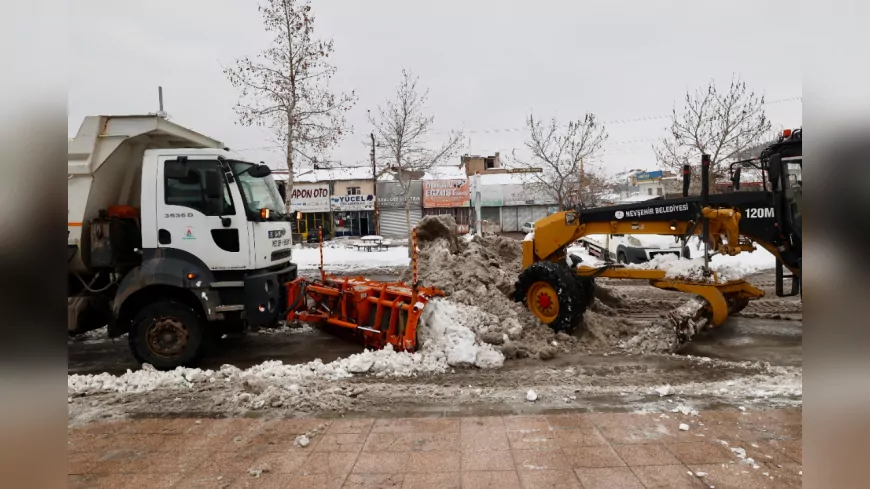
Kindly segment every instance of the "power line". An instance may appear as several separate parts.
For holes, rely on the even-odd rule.
[[[626,118],[608,120],[601,123],[604,125],[616,125],[642,122],[671,119],[673,115],[664,115],[660,116],[653,116]],[[493,134],[519,132],[524,132],[528,130],[527,126],[526,127],[506,128],[478,129],[464,130],[462,134]],[[802,100],[802,96],[794,96],[767,102],[763,105],[772,105]],[[283,148],[281,145],[266,146],[249,148],[233,149],[236,151],[244,151],[265,150]],[[605,145],[615,145],[632,144],[642,142],[658,141],[660,139],[657,138],[653,139],[615,142],[611,143],[605,143]],[[433,131],[429,134],[435,135],[440,134],[450,134],[459,130],[451,130]],[[561,125],[557,127],[565,127],[565,125]]]

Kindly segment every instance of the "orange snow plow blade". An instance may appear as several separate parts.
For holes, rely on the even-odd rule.
[[[386,283],[368,280],[363,277],[338,277],[326,276],[323,280],[311,281],[302,277],[287,284],[288,310],[287,321],[298,320],[318,325],[326,324],[352,330],[361,333],[364,344],[368,347],[380,349],[390,343],[396,351],[416,351],[416,334],[419,319],[426,304],[432,297],[445,295],[441,290],[425,287],[413,287],[400,282]]]
[[[387,283],[369,280],[363,277],[336,277],[325,274],[323,263],[322,229],[318,229],[320,256],[320,280],[299,278],[287,284],[287,321],[297,320],[318,325],[328,325],[346,329],[352,332],[361,334],[365,346],[380,350],[390,343],[396,351],[415,352],[417,344],[416,337],[418,323],[423,310],[432,297],[445,295],[443,291],[429,287],[419,287],[417,279],[417,233],[415,227],[412,232],[412,259],[413,281],[411,286],[401,282]]]

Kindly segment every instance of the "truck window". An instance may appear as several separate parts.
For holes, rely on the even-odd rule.
[[[164,195],[165,203],[169,205],[181,206],[194,209],[208,216],[218,216],[235,215],[234,204],[222,169],[217,161],[188,161],[181,163],[175,160],[166,161],[166,170],[179,170],[175,174],[187,170],[187,178],[173,178],[168,176],[170,171],[166,172]],[[207,198],[205,183],[208,172],[218,173],[223,184],[220,199],[211,199]]]

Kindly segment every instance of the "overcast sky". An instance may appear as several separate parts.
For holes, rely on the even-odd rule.
[[[360,100],[347,117],[354,130],[330,155],[346,165],[364,164],[369,150],[363,144],[371,130],[366,115],[394,91],[403,67],[412,69],[430,91],[429,105],[437,131],[465,128],[471,144],[462,151],[474,154],[508,153],[522,147],[526,134],[521,129],[529,111],[542,118],[554,116],[565,121],[591,111],[607,124],[610,135],[602,161],[614,172],[630,168],[656,168],[651,144],[664,134],[671,108],[685,96],[686,90],[703,86],[712,78],[724,86],[735,73],[773,102],[802,96],[802,71],[797,49],[799,9],[773,7],[783,2],[736,1],[720,2],[674,1],[500,1],[314,0],[315,34],[335,40],[334,64],[339,68],[332,86],[337,90],[355,90]],[[238,95],[221,71],[239,56],[254,55],[267,46],[271,37],[263,31],[255,0],[152,0],[145,2],[90,0],[70,3],[69,135],[73,136],[85,115],[157,112],[157,85],[163,85],[165,108],[172,121],[218,139],[256,161],[263,160],[278,169],[283,158],[264,131],[236,125],[233,107]],[[775,126],[801,126],[801,100],[770,104],[766,111]],[[442,134],[432,134],[435,143]]]

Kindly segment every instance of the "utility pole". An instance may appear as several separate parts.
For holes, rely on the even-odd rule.
[[[379,212],[377,194],[377,176],[376,165],[375,142],[375,137],[373,132],[370,133],[371,141],[371,158],[373,181],[374,212],[375,226],[375,234],[380,236],[379,221]]]

